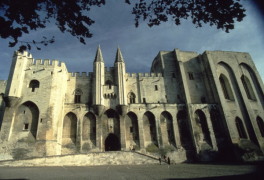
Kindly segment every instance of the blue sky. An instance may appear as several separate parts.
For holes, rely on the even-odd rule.
[[[81,44],[77,39],[66,33],[64,34],[60,33],[56,26],[52,25],[45,29],[30,33],[30,35],[23,36],[21,40],[33,39],[37,40],[43,36],[51,37],[55,34],[56,42],[46,47],[42,47],[41,51],[34,49],[30,51],[35,59],[57,59],[66,63],[67,68],[69,72],[91,72],[97,47],[100,44],[106,66],[113,66],[117,47],[119,46],[121,50],[126,63],[127,72],[149,72],[152,61],[160,50],[165,50],[170,51],[176,48],[188,51],[195,51],[202,54],[205,50],[217,50],[228,51],[249,52],[263,80],[264,76],[264,24],[262,18],[254,6],[247,1],[244,2],[247,15],[243,21],[235,24],[235,29],[230,31],[230,33],[226,33],[222,30],[218,30],[205,24],[203,28],[197,28],[188,21],[183,21],[181,25],[177,26],[171,21],[156,27],[149,28],[143,21],[137,29],[134,25],[133,17],[130,13],[132,7],[122,2],[114,3],[117,1],[107,1],[105,6],[98,8],[93,8],[89,15],[95,22],[90,29],[93,34],[92,38],[86,40],[86,45]],[[13,53],[18,47],[8,48],[8,41],[1,39],[0,44],[0,80],[7,80]]]

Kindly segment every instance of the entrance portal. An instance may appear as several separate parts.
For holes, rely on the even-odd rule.
[[[119,139],[115,134],[111,133],[110,133],[105,140],[105,151],[117,151],[121,150],[120,142]]]

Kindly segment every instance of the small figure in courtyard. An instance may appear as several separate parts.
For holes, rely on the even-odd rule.
[[[161,157],[159,157],[159,163],[161,166]]]
[[[168,156],[167,160],[167,162],[170,166],[170,158]]]

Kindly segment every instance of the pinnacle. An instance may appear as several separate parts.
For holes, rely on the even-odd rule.
[[[104,62],[101,50],[100,45],[99,45],[97,49],[97,50],[94,62]]]
[[[117,50],[115,63],[116,62],[124,62],[124,61],[120,48],[118,46]]]

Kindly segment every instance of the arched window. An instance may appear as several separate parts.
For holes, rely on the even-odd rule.
[[[240,138],[245,138],[246,140],[247,136],[242,120],[239,118],[237,116],[235,120],[236,124],[236,125],[238,132]]]
[[[243,76],[242,74],[241,79],[243,85],[248,98],[248,99],[255,100],[256,100],[256,98],[250,82],[248,78],[244,75]]]
[[[74,103],[81,103],[81,96],[83,93],[81,89],[76,89],[74,92]]]
[[[113,84],[111,80],[107,80],[105,83],[105,85],[108,85],[108,88],[111,89]]]
[[[29,84],[29,88],[32,88],[32,92],[34,92],[36,88],[39,88],[39,84],[40,84],[38,80],[31,80]]]
[[[256,120],[257,120],[257,123],[262,137],[264,137],[264,123],[262,119],[258,116]]]
[[[222,89],[225,99],[234,100],[234,98],[230,85],[228,79],[224,76],[226,75],[221,74],[219,78],[219,79]]]
[[[133,92],[130,92],[128,95],[128,101],[130,104],[135,103],[136,96],[135,95]]]

